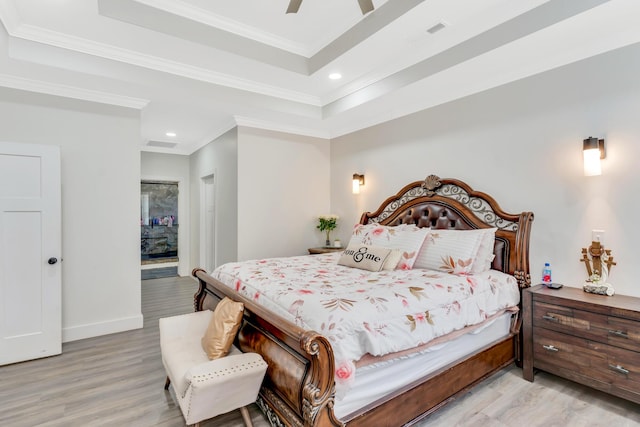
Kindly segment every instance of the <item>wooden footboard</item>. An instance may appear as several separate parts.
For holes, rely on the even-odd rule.
[[[333,351],[327,339],[314,331],[308,331],[268,311],[222,284],[200,269],[195,269],[192,273],[200,282],[199,290],[194,297],[195,310],[214,309],[220,299],[226,296],[245,304],[245,316],[237,337],[236,344],[243,352],[256,352],[262,355],[268,365],[266,376],[259,397],[258,403],[274,426],[339,426],[344,425],[333,415],[334,392],[335,388]]]

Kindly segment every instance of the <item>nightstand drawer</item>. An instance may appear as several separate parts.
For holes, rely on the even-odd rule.
[[[542,328],[534,328],[533,348],[535,364],[537,368],[574,380],[606,392],[610,392],[640,404],[640,353],[569,335]]]
[[[638,323],[630,320],[605,315],[536,301],[533,305],[533,325],[552,330],[566,333],[635,351],[640,353],[640,330],[638,330]]]
[[[534,359],[536,367],[543,364],[546,366],[552,366],[560,370],[574,371],[582,375],[588,375],[593,377],[593,371],[595,366],[604,366],[606,362],[606,355],[594,349],[589,346],[589,340],[570,335],[565,334],[542,328],[534,327],[533,344]],[[602,380],[602,378],[596,378]]]

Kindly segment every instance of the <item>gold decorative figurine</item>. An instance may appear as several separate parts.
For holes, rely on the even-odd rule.
[[[614,261],[610,250],[603,247],[599,241],[593,241],[589,248],[582,248],[582,258],[580,261],[585,263],[588,277],[587,282],[583,287],[584,291],[587,292],[611,296],[615,292],[611,284],[606,283],[612,266],[617,265]]]

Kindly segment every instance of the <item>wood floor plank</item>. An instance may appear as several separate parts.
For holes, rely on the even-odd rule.
[[[165,374],[160,357],[158,319],[193,311],[193,295],[198,287],[192,278],[171,277],[142,281],[142,308],[145,324],[142,329],[82,340],[64,344],[62,355],[0,367],[0,427],[63,427],[84,426],[181,427],[185,425],[172,389],[164,391]],[[640,425],[640,406],[544,373],[537,373],[534,384],[523,380],[520,368],[512,367],[493,376],[456,401],[417,424],[418,427],[483,426],[495,427],[582,426],[629,427]],[[205,422],[201,426],[239,427],[244,425],[238,410]],[[255,404],[250,406],[250,414],[256,427],[268,427],[268,423]]]

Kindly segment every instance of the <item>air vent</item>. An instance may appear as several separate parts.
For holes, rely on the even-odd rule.
[[[147,142],[147,146],[165,148],[175,148],[178,144],[174,142],[171,142],[155,141],[152,140]]]
[[[434,34],[445,28],[448,24],[446,22],[442,21],[441,21],[427,29],[427,32],[431,34]]]

